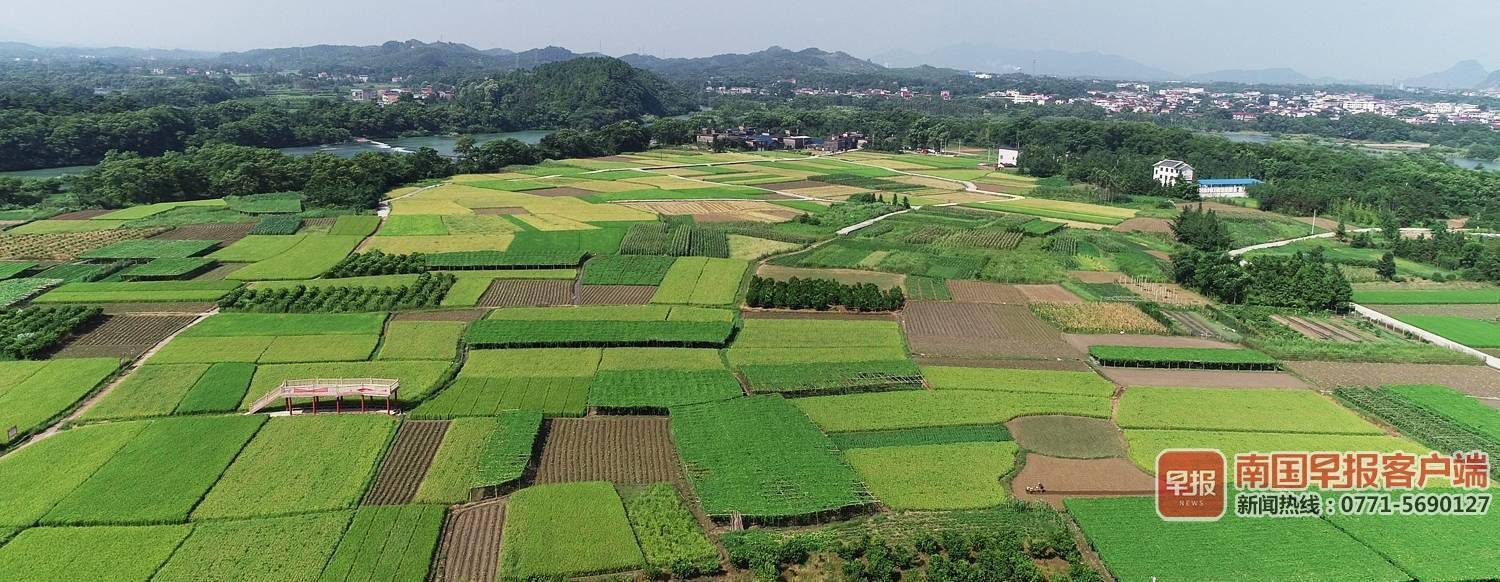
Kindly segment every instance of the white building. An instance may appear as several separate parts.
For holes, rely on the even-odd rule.
[[[1168,159],[1157,162],[1153,168],[1153,178],[1164,186],[1172,186],[1182,181],[1192,182],[1195,176],[1193,167],[1182,161]]]
[[[1250,178],[1241,179],[1204,179],[1198,181],[1199,188],[1198,192],[1201,198],[1240,198],[1248,196],[1248,187],[1263,183],[1261,180]]]
[[[1014,167],[1018,165],[1018,161],[1020,150],[1015,148],[1003,148],[997,148],[997,155],[996,162],[998,167]]]

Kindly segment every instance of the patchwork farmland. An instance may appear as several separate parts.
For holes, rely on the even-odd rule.
[[[942,579],[1486,579],[1500,570],[1481,542],[1500,535],[1494,516],[1354,517],[1266,520],[1237,517],[1179,528],[1155,516],[1156,455],[1165,449],[1208,448],[1225,452],[1500,450],[1500,373],[1477,358],[1358,312],[1231,302],[1172,283],[1175,209],[1148,200],[1052,199],[1065,186],[985,165],[974,154],[725,152],[669,147],[602,158],[558,160],[436,180],[390,193],[388,215],[311,210],[297,193],[145,206],[32,220],[0,236],[0,399],[0,479],[0,578],[105,580]],[[1360,283],[1352,299],[1395,320],[1479,350],[1500,351],[1491,287],[1467,282]],[[1287,229],[1275,215],[1244,213],[1229,233],[1245,240]],[[1289,540],[1322,560],[1310,566],[1283,551]],[[1212,560],[1152,548],[1171,541]],[[1450,550],[1477,556],[1457,565]]]

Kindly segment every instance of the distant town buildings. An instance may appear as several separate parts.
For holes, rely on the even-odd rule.
[[[1198,193],[1201,198],[1240,198],[1248,196],[1248,187],[1263,183],[1261,180],[1250,178],[1235,178],[1233,179],[1204,179],[1198,180]]]
[[[1192,166],[1182,161],[1168,159],[1157,162],[1153,167],[1153,179],[1165,186],[1173,186],[1181,182],[1190,182],[1194,180],[1195,173]]]
[[[382,105],[390,105],[400,102],[403,97],[409,96],[414,99],[421,100],[448,100],[454,98],[454,93],[449,90],[437,89],[431,86],[426,86],[418,89],[400,88],[387,89],[357,88],[350,90],[349,98],[354,101],[372,101]]]

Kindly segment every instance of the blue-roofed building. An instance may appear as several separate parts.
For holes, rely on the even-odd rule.
[[[1248,197],[1248,187],[1263,183],[1260,179],[1249,178],[1234,178],[1230,179],[1198,179],[1198,194],[1204,198],[1225,198]]]

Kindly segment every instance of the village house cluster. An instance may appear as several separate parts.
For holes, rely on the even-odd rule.
[[[701,128],[695,138],[695,143],[707,146],[718,144],[733,148],[758,151],[777,150],[792,150],[813,149],[834,152],[863,148],[868,141],[863,134],[858,132],[846,132],[825,137],[814,137],[803,135],[794,135],[789,132],[784,131],[779,134],[759,131],[753,128],[737,127],[725,129]]]

